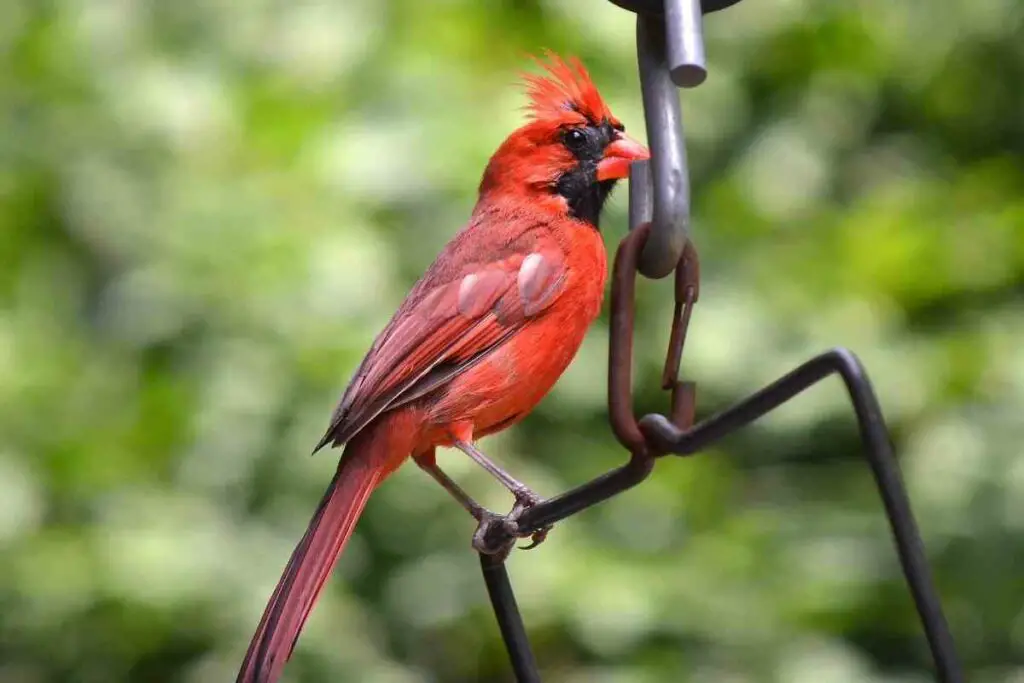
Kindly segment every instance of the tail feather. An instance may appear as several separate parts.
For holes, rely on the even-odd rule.
[[[346,453],[303,537],[295,549],[267,606],[241,666],[236,683],[272,683],[278,679],[308,616],[333,569],[370,495],[383,474],[380,466],[354,453]]]

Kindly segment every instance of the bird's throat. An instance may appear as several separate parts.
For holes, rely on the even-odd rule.
[[[555,191],[567,201],[569,212],[572,217],[592,225],[595,229],[599,229],[600,216],[605,203],[615,185],[616,180],[597,181],[595,168],[588,168],[589,164],[581,164],[576,168],[562,175],[556,185]]]

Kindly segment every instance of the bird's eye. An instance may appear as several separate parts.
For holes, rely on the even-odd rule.
[[[572,128],[565,133],[564,140],[566,145],[571,149],[579,149],[586,143],[586,135],[580,128]]]

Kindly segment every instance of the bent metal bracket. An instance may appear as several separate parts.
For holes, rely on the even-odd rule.
[[[906,582],[913,598],[934,663],[935,678],[942,683],[961,683],[964,679],[930,571],[880,407],[863,366],[852,352],[841,347],[821,354],[724,411],[694,425],[695,385],[677,378],[691,311],[700,291],[697,254],[689,241],[690,189],[677,87],[694,88],[706,79],[702,25],[703,15],[729,7],[740,0],[612,0],[615,5],[637,13],[637,51],[646,126],[652,159],[646,164],[634,164],[630,179],[630,231],[617,248],[612,277],[608,406],[612,430],[631,456],[625,464],[589,482],[528,509],[513,511],[519,535],[528,535],[640,484],[651,472],[657,459],[666,455],[690,456],[768,413],[830,376],[838,375],[845,384],[857,420],[867,462],[877,484]],[[638,419],[634,416],[631,377],[635,285],[637,272],[653,280],[675,274],[675,310],[662,384],[671,394],[669,415],[650,414]],[[505,566],[505,553],[479,555],[486,586],[518,682],[529,683],[541,680]],[[478,529],[492,547],[509,546],[507,526],[486,523]]]

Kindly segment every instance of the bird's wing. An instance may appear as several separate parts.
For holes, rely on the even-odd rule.
[[[543,312],[563,292],[567,272],[563,250],[540,224],[527,224],[518,230],[506,223],[508,237],[496,249],[488,237],[486,225],[471,225],[453,240],[415,287],[367,354],[333,414],[330,425],[317,450],[327,444],[339,445],[349,440],[377,415],[429,393],[480,362],[514,335],[527,321]]]

